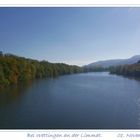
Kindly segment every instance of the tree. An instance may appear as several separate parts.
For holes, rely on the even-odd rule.
[[[37,78],[55,77],[60,75],[76,73],[81,72],[83,71],[81,67],[69,65],[62,63],[52,63],[45,61],[39,61],[31,59],[27,59],[23,57],[19,57],[11,54],[3,54],[5,55],[0,55],[0,82],[1,86],[3,86],[11,84],[17,84],[22,82],[26,82],[34,79]]]

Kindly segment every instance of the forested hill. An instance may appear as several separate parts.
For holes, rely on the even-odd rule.
[[[110,67],[110,72],[111,74],[115,74],[127,76],[136,77],[140,77],[140,59],[137,63],[129,65],[122,65],[114,67]]]
[[[24,82],[39,78],[54,77],[61,75],[67,74],[78,73],[82,71],[82,68],[81,68],[77,66],[69,65],[62,63],[52,63],[45,61],[41,61],[29,59],[23,57],[19,57],[11,54],[2,54],[2,51],[0,54],[0,88],[7,85],[16,84],[23,82]]]
[[[115,59],[109,60],[99,61],[86,65],[87,68],[99,67],[99,66],[103,68],[107,68],[111,66],[127,65],[131,65],[132,64],[137,63],[138,60],[140,60],[140,55],[135,55],[127,59]]]

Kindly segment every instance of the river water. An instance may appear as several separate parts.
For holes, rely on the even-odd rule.
[[[0,128],[3,129],[7,128],[12,129],[16,128],[19,129],[57,129],[99,129],[140,129],[140,81],[132,79],[125,78],[121,76],[111,75],[107,72],[93,72],[91,73],[84,73],[69,75],[61,76],[55,79],[48,79],[36,80],[30,84],[26,85],[22,85],[8,88],[0,92]]]

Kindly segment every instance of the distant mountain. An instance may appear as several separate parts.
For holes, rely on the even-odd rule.
[[[89,64],[84,67],[90,68],[95,67],[101,67],[106,68],[111,66],[115,66],[128,64],[132,64],[137,63],[140,59],[140,55],[136,55],[132,57],[127,59],[115,59],[109,60],[99,61],[92,63]]]

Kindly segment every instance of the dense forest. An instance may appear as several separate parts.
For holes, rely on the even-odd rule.
[[[92,68],[75,66],[76,65],[70,65],[62,63],[51,63],[47,61],[40,61],[26,58],[17,56],[12,54],[3,54],[1,51],[0,54],[0,88],[4,87],[5,86],[17,84],[30,81],[34,79],[54,77],[56,77],[60,75],[70,74],[84,72],[94,72],[98,71],[99,72],[106,71],[110,71],[111,74],[116,74],[120,75],[136,77],[140,77],[140,61],[137,62],[137,63],[130,65],[126,65],[114,66],[109,68],[95,67]]]
[[[136,77],[140,77],[140,61],[137,62],[137,63],[129,65],[122,65],[114,67],[110,67],[109,70],[111,74],[114,74],[127,76]]]
[[[31,80],[39,78],[56,77],[60,75],[76,73],[82,72],[82,68],[77,66],[64,64],[65,63],[52,63],[45,61],[40,61],[17,56],[10,54],[3,54],[1,51],[0,53],[0,88],[1,88],[8,85],[17,84],[22,82],[26,82]]]
[[[83,72],[101,72],[108,71],[108,68],[104,68],[101,66],[95,66],[91,67],[85,66],[83,68]]]

